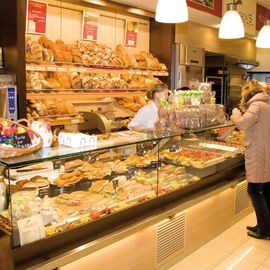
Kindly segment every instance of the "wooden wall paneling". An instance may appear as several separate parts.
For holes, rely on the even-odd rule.
[[[139,21],[138,43],[136,47],[130,47],[126,46],[127,53],[135,53],[139,51],[149,51],[149,42],[150,36],[149,32],[150,24],[148,20],[138,19],[137,17],[127,16],[121,14],[90,8],[84,8],[86,10],[100,15],[99,31],[98,36],[98,42],[106,45],[114,49],[117,44],[124,44],[125,19]],[[54,41],[60,37],[65,43],[72,43],[76,40],[80,40],[81,36],[82,20],[82,15],[83,9],[75,5],[70,5],[56,6],[55,3],[50,1],[50,3],[48,10],[48,25],[47,36]],[[32,35],[36,40],[40,37]]]
[[[245,59],[256,60],[256,53],[255,40],[246,38],[231,40],[224,40],[218,38],[218,30],[213,28],[208,27],[197,23],[189,22],[184,23],[176,25],[176,29],[175,42],[179,43],[183,43],[190,44],[194,46],[203,47],[207,51],[225,54],[230,56],[234,56]]]
[[[186,226],[187,230],[186,247],[188,249],[193,247],[210,239],[214,236],[219,233],[222,228],[230,223],[231,220],[233,220],[234,198],[234,190],[235,189],[231,188],[215,196],[210,198],[191,208],[187,212],[187,222]]]
[[[26,116],[26,100],[25,63],[25,20],[26,0],[10,0],[8,1],[4,1],[1,4],[1,14],[4,18],[4,26],[6,28],[0,35],[2,35],[3,44],[4,64],[6,69],[8,73],[15,74],[17,82],[18,90],[18,117],[23,118]]]
[[[175,25],[173,24],[169,24],[159,23],[151,19],[150,24],[150,52],[152,52],[161,62],[165,63],[172,77],[174,74],[174,69],[173,62],[172,60],[174,56],[173,53],[173,47],[175,43]],[[162,78],[162,80],[166,83],[167,83],[170,88],[173,88],[173,78],[167,77],[166,78]]]
[[[18,102],[19,104],[18,109],[18,114],[19,118],[25,118],[26,116],[26,71],[25,60],[26,62],[25,53],[25,38],[26,16],[26,2],[28,1],[22,0],[17,0],[17,55],[17,76],[18,94],[19,92],[18,98]]]
[[[109,246],[76,261],[60,268],[62,270],[89,270],[89,265],[91,269],[114,270],[124,269],[127,270],[155,270],[155,231],[154,227],[149,227],[141,231]]]

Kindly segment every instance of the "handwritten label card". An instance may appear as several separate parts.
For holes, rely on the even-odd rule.
[[[32,146],[32,143],[30,138],[28,134],[29,133],[23,133],[21,134],[15,134],[14,137],[14,143],[16,148],[28,148]]]
[[[43,220],[41,215],[37,214],[28,218],[22,219],[18,221],[17,222],[21,246],[34,242],[41,239],[45,237],[45,230]]]

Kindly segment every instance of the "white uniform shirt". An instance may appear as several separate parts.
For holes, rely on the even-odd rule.
[[[153,101],[151,101],[140,109],[135,116],[128,125],[128,128],[131,129],[135,127],[139,127],[145,129],[153,130],[155,124],[158,119],[158,109],[156,105]]]

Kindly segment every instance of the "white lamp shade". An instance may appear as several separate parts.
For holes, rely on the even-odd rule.
[[[188,9],[187,5],[186,0],[158,0],[156,11],[155,20],[159,22],[168,23],[179,23],[183,22],[188,21]]]
[[[261,48],[270,48],[270,25],[264,25],[261,29],[258,35],[256,42],[256,47]]]
[[[241,18],[238,12],[234,10],[228,10],[224,15],[221,21],[221,22],[219,30],[219,38],[224,39],[235,39],[244,37],[245,33],[244,30],[244,26]]]

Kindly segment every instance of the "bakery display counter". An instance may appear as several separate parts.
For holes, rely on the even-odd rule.
[[[0,212],[0,227],[11,240],[11,247],[12,253],[16,258],[14,263],[19,265],[35,256],[39,257],[55,248],[61,250],[61,245],[74,246],[89,238],[94,239],[101,233],[118,228],[133,220],[143,218],[149,213],[158,211],[160,205],[169,205],[212,186],[219,185],[224,181],[243,176],[243,157],[240,151],[230,156],[232,148],[230,143],[220,143],[208,138],[209,132],[213,130],[205,128],[190,140],[190,132],[174,135],[160,136],[156,134],[146,134],[130,131],[98,135],[98,142],[96,147],[86,148],[73,148],[61,146],[54,148],[45,148],[33,154],[1,160],[2,178],[7,187],[8,193],[7,199],[9,207]],[[213,150],[213,145],[223,149]],[[35,250],[29,253],[31,249]]]

